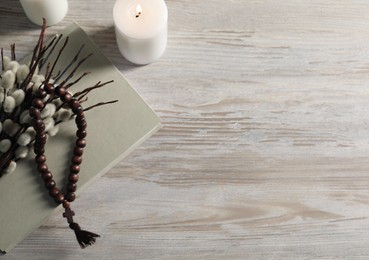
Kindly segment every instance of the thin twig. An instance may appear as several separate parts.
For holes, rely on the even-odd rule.
[[[57,83],[59,80],[66,72],[75,62],[77,62],[79,56],[83,49],[85,45],[83,43],[77,53],[72,60],[66,67],[62,73],[58,76],[54,78],[54,82]]]
[[[51,43],[50,43],[46,49],[47,51],[52,45],[52,47],[49,52],[44,59],[40,60],[39,67],[40,71],[42,69],[44,65],[48,60],[50,56],[54,51],[60,40],[62,39],[63,35],[62,33],[60,36],[55,36]],[[54,42],[56,38],[56,42],[54,44]]]
[[[46,76],[45,83],[46,84],[48,84],[51,77],[54,69],[61,55],[67,44],[69,40],[69,37],[66,37],[66,40],[65,40],[63,45],[59,51],[59,52],[56,58],[48,75],[44,75]]]
[[[40,49],[37,53],[37,49],[38,50],[42,40],[43,40],[46,28],[46,24],[44,21],[39,38],[39,40],[34,50],[33,56],[30,65],[30,71],[26,78],[22,83],[19,88],[23,89],[24,91],[27,87],[27,86],[31,80],[37,68],[38,64],[38,63],[43,56],[45,52],[44,48],[43,50]]]
[[[16,59],[15,48],[15,44],[12,44],[11,47],[11,58],[14,62]]]
[[[81,65],[89,58],[94,54],[92,53],[91,53],[85,57],[86,58],[81,59],[75,67],[68,76],[61,84],[60,82],[60,86],[64,86],[74,75],[74,74]]]
[[[100,102],[96,104],[91,106],[84,109],[83,110],[84,112],[92,109],[96,107],[102,106],[105,105],[114,103],[118,102],[118,100],[114,100],[112,101],[104,102]]]
[[[105,82],[101,84],[101,81],[100,81],[96,84],[95,85],[95,86],[87,88],[80,92],[77,92],[77,93],[72,96],[74,97],[78,97],[78,100],[80,100],[88,94],[93,90],[98,89],[96,88],[100,88],[104,86],[113,82],[114,82],[114,80],[110,80],[112,81]]]
[[[82,74],[79,78],[72,82],[66,85],[65,88],[67,89],[79,82],[82,78],[90,74],[92,72],[86,72]]]
[[[31,68],[34,64],[35,60],[36,62],[36,57],[39,56],[40,52],[40,48],[39,48],[41,44],[42,39],[43,41],[43,36],[41,36],[45,33],[46,27],[46,26],[47,25],[43,24],[39,38],[37,43],[34,49],[33,53],[29,67],[31,70]]]
[[[2,71],[4,71],[5,70],[4,65],[4,59],[3,48],[1,48],[1,57]]]

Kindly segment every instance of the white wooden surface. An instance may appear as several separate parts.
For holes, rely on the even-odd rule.
[[[273,1],[263,0],[196,0],[166,1],[169,9],[169,44],[165,55],[156,63],[139,67],[131,65],[122,58],[116,46],[112,18],[113,0],[71,0],[68,15],[62,23],[48,29],[48,35],[52,35],[76,19],[162,118],[164,128],[79,197],[76,208],[80,220],[103,236],[95,246],[81,251],[59,212],[0,260],[19,259],[369,259],[369,1],[300,0]],[[19,55],[23,56],[31,50],[40,30],[29,23],[17,1],[0,0],[0,46],[6,47],[16,41]]]

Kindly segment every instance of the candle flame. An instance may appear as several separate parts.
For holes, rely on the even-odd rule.
[[[136,18],[140,17],[140,16],[142,13],[142,8],[140,4],[137,4],[136,9]]]

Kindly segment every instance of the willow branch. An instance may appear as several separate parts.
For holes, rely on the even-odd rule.
[[[49,84],[47,83],[49,82],[56,65],[59,59],[67,44],[69,40],[69,37],[66,37],[66,40],[65,40],[63,45],[59,51],[59,52],[56,58],[48,75],[46,75],[46,77],[45,84]]]
[[[112,101],[104,102],[100,102],[96,104],[91,106],[84,109],[82,110],[85,112],[90,110],[96,107],[97,107],[110,104],[118,102],[118,100],[114,100]]]
[[[81,59],[75,67],[68,76],[61,84],[60,82],[60,86],[64,86],[74,75],[78,68],[89,58],[94,54],[92,53],[91,53],[85,57],[86,58]]]
[[[72,60],[66,67],[62,73],[58,76],[54,78],[54,82],[57,83],[60,79],[69,69],[75,62],[77,62],[79,56],[83,49],[85,45],[83,43],[82,45]]]

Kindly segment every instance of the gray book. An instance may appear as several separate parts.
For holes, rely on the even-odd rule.
[[[89,38],[83,30],[76,24],[72,24],[61,33],[70,37],[67,47],[58,64],[58,68],[64,68],[71,60],[81,45],[85,45],[82,56],[93,52],[93,56],[79,69],[77,76],[86,71],[92,72],[70,90],[74,93],[87,87],[93,86],[99,81],[106,81],[113,80],[115,82],[89,94],[88,106],[102,101],[119,99],[118,103],[96,108],[86,113],[88,128],[87,145],[83,158],[77,195],[93,182],[109,170],[141,143],[152,135],[161,127],[159,118],[148,105],[130,85],[122,75]],[[31,156],[18,163],[16,171],[0,178],[0,250],[7,253],[18,243],[43,223],[57,207],[56,203],[50,198],[33,161],[33,151]],[[75,138],[76,127],[73,120],[62,125],[60,131],[57,136],[49,138],[46,148],[49,167],[58,186],[63,188],[68,170]]]

